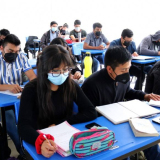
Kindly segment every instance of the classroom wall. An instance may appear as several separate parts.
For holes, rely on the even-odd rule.
[[[54,20],[58,22],[59,25],[63,25],[65,23],[69,23],[69,30],[72,30],[74,26],[73,25],[75,19],[80,19],[82,23],[81,27],[89,33],[93,30],[92,26],[94,22],[100,22],[103,26],[103,32],[110,41],[119,38],[123,29],[127,28],[131,29],[134,33],[134,41],[136,42],[137,46],[144,37],[157,31],[160,30],[159,13],[160,0],[58,0],[60,1],[52,0],[0,0],[0,16],[0,29],[5,28],[9,29],[11,33],[16,34],[20,39],[22,43],[22,50],[24,47],[25,41],[25,37],[31,35],[37,35],[40,39],[44,32],[50,29],[50,22]]]

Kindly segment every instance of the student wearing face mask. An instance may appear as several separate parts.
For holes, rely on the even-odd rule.
[[[22,139],[31,144],[35,146],[38,154],[41,154],[46,157],[51,157],[55,153],[56,149],[55,144],[51,135],[46,135],[52,145],[52,146],[48,145],[48,142],[43,138],[42,134],[38,133],[37,130],[41,129],[67,121],[71,124],[81,123],[95,119],[97,115],[95,110],[92,104],[85,95],[81,89],[70,77],[70,75],[72,64],[69,52],[60,45],[50,45],[44,49],[40,58],[39,61],[37,73],[37,79],[30,82],[26,85],[23,91],[21,98],[18,127],[19,133]],[[73,101],[77,104],[78,108],[78,114],[73,113]]]
[[[98,50],[102,50],[109,47],[110,42],[108,40],[104,35],[103,33],[102,35],[102,25],[99,23],[94,23],[93,26],[93,32],[89,33],[86,38],[84,42],[83,48],[85,49]],[[100,61],[100,64],[104,64],[104,56],[102,55],[98,56],[94,56],[96,57],[93,59],[95,67],[94,65],[94,71],[97,71],[99,63]],[[106,47],[103,47],[105,46],[101,44],[103,43],[106,44]]]
[[[137,52],[136,51],[136,46],[134,41],[133,40],[133,32],[129,29],[124,29],[121,34],[121,38],[114,40],[110,43],[110,48],[114,46],[121,46],[125,48],[129,51],[132,56],[138,56]],[[137,79],[135,85],[134,89],[138,90],[139,88],[139,84],[141,73],[141,69],[135,65],[132,65],[130,68],[129,72],[131,76],[136,76]],[[142,84],[144,81],[145,77],[145,73],[148,73],[149,71],[152,67],[151,65],[144,67],[144,71],[142,77]]]
[[[56,21],[52,21],[50,24],[50,30],[44,33],[41,39],[40,46],[42,49],[49,45],[52,40],[57,37],[60,36],[58,29],[58,23]]]
[[[74,25],[75,29],[73,29],[70,33],[70,38],[71,38],[73,42],[78,42],[78,33],[81,33],[81,39],[83,42],[86,38],[87,34],[85,30],[81,29],[81,21],[79,20],[75,20]]]
[[[148,36],[143,39],[140,44],[138,48],[137,47],[137,51],[139,54],[146,55],[155,56],[159,56],[160,54],[160,30],[155,33],[156,34],[150,35]]]
[[[36,78],[36,76],[33,71],[32,68],[28,62],[28,60],[26,56],[21,52],[19,52],[20,48],[20,41],[17,36],[13,35],[14,34],[10,34],[6,36],[6,37],[3,41],[2,45],[2,49],[0,53],[0,91],[3,91],[8,90],[13,93],[17,93],[22,92],[22,88],[19,86],[23,84],[22,79],[22,72],[24,72],[26,76],[27,76],[29,80]],[[22,153],[21,145],[15,121],[14,106],[8,106],[10,107],[6,107],[5,113],[6,121],[6,127],[8,135],[10,136],[13,141],[15,145],[17,150],[22,157],[23,155],[23,151]],[[5,154],[6,158],[9,158],[10,154],[10,152],[8,148],[8,153]]]
[[[120,102],[124,100],[124,99],[129,100],[136,99],[148,101],[151,99],[156,100],[160,100],[160,96],[155,94],[147,94],[141,91],[138,91],[130,88],[130,79],[129,70],[131,66],[131,55],[124,47],[116,46],[117,47],[110,48],[106,51],[104,60],[105,62],[105,68],[97,72],[92,74],[90,77],[85,80],[82,86],[83,91],[95,107],[97,106],[106,105],[108,104]],[[147,160],[159,160],[160,158],[160,154],[159,152],[160,150],[158,145],[156,145],[152,147],[145,150],[144,149],[144,153],[145,155]]]

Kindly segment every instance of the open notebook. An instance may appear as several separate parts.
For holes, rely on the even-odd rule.
[[[96,107],[96,110],[101,114],[112,122],[112,123],[117,124],[119,124],[128,121],[130,118],[143,117],[151,115],[158,113],[160,113],[160,110],[154,108],[139,100],[132,100],[130,101],[124,102],[120,102],[107,105],[99,106]]]
[[[51,127],[40,130],[38,130],[38,132],[46,134],[49,134],[53,136],[55,140],[54,141],[57,145],[58,149],[57,150],[57,154],[58,152],[61,156],[65,157],[71,155],[70,151],[69,150],[69,143],[70,139],[74,133],[80,132],[79,131],[79,130],[73,127],[66,121],[58,125]]]
[[[131,120],[130,118],[129,123],[136,138],[137,137],[146,137],[155,136],[159,136],[159,134],[150,121],[151,120],[146,119],[134,118],[132,119]]]
[[[155,59],[155,57],[145,56],[139,56],[141,55],[138,56],[134,57],[136,56],[132,56],[132,59],[135,60],[144,60],[151,59]]]
[[[150,100],[149,103],[149,105],[157,107],[160,107],[160,101],[158,101]]]

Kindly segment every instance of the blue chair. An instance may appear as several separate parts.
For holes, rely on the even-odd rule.
[[[73,113],[76,114],[78,113],[78,107],[76,103],[74,101],[73,104]]]
[[[14,103],[15,110],[15,114],[16,124],[18,124],[18,118],[20,105],[20,101]]]
[[[39,43],[37,48],[35,45],[35,44],[34,42],[34,47],[30,47],[30,46],[25,47],[25,51],[27,54],[28,59],[29,57],[28,50],[31,54],[32,52],[33,58],[35,58],[35,54],[37,51],[41,51],[42,49],[41,47],[40,49]],[[27,42],[29,37],[26,37],[26,44]]]
[[[84,42],[79,42],[81,43],[76,43],[72,45],[72,54],[75,56],[81,56],[81,51],[83,48],[83,46]],[[77,62],[81,64],[81,61],[79,61]]]

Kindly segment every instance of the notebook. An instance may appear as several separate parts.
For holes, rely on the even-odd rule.
[[[125,102],[120,102],[107,105],[99,106],[96,107],[96,110],[105,117],[113,123],[116,124],[124,123],[125,122],[132,118],[141,117],[143,117],[151,115],[158,113],[160,113],[160,110],[157,109],[150,106],[145,103],[140,101],[141,100],[133,100]]]
[[[58,149],[57,150],[57,154],[58,152],[61,156],[66,157],[72,154],[70,153],[69,148],[69,143],[70,139],[74,133],[80,132],[79,131],[79,130],[73,127],[66,121],[58,125],[51,127],[40,130],[38,130],[38,132],[46,134],[49,134],[53,136],[55,140],[54,141],[57,145]]]
[[[153,106],[160,107],[160,101],[158,101],[150,100],[149,103],[149,105]]]
[[[0,91],[0,93],[9,95],[13,96],[17,96],[16,97],[21,95],[21,91],[20,93],[13,93],[8,90],[4,91]]]
[[[140,56],[132,56],[132,59],[135,60],[144,60],[151,59],[155,59],[155,57],[146,56],[142,56],[138,55]]]
[[[155,136],[159,136],[159,134],[150,121],[151,120],[145,119],[135,118],[133,119],[129,119],[129,123],[133,132],[136,138],[137,137],[146,137]]]

